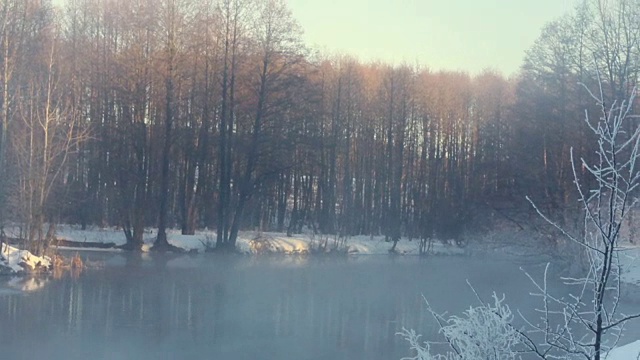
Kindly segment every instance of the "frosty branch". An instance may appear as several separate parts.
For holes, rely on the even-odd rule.
[[[568,301],[551,295],[547,287],[547,270],[541,284],[528,275],[536,288],[534,295],[543,299],[541,325],[527,322],[533,329],[532,333],[544,334],[543,351],[535,352],[542,358],[565,358],[577,355],[584,358],[598,360],[617,344],[627,321],[640,317],[640,314],[626,315],[619,312],[621,293],[621,281],[620,244],[622,240],[621,230],[623,222],[634,202],[630,200],[639,183],[640,173],[637,168],[640,146],[640,126],[634,125],[633,105],[638,91],[634,88],[629,99],[619,102],[615,101],[607,108],[601,81],[598,95],[588,91],[600,108],[599,118],[593,122],[586,113],[585,120],[588,127],[597,137],[597,163],[589,164],[582,158],[580,163],[594,183],[591,189],[586,189],[578,174],[572,152],[572,166],[575,185],[584,215],[583,237],[573,236],[542,213],[533,201],[528,200],[540,215],[579,248],[579,259],[586,268],[585,274],[579,277],[563,277],[564,284],[580,289]]]

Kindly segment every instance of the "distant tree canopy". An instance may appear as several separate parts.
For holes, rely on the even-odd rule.
[[[42,224],[60,222],[122,227],[132,248],[141,246],[144,226],[159,226],[158,245],[166,242],[165,227],[180,227],[185,235],[205,227],[218,229],[217,247],[233,247],[240,228],[298,232],[306,227],[329,235],[383,234],[395,242],[402,236],[455,238],[488,209],[523,210],[526,193],[552,211],[570,209],[572,180],[570,147],[577,158],[594,156],[583,113],[595,106],[587,91],[604,92],[606,99],[626,99],[637,82],[640,57],[640,0],[586,1],[569,14],[547,25],[525,58],[520,74],[510,80],[490,70],[477,75],[358,61],[348,56],[312,56],[300,41],[301,30],[282,0],[68,0],[61,9],[44,0],[0,0],[0,207],[3,221],[35,222],[42,234]],[[597,89],[598,77],[605,86]]]

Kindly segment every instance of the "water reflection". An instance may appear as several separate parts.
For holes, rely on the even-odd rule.
[[[48,278],[41,276],[36,277],[24,276],[17,277],[13,277],[5,284],[8,288],[22,292],[33,292],[42,289],[48,282]]]
[[[7,356],[16,355],[26,347],[37,356],[49,359],[196,359],[204,358],[265,359],[396,359],[407,355],[406,346],[396,334],[403,326],[415,328],[428,336],[435,334],[435,326],[427,313],[421,296],[425,294],[436,308],[459,313],[475,300],[464,282],[467,277],[477,286],[502,284],[498,290],[509,292],[511,303],[526,304],[528,291],[517,270],[505,271],[503,265],[474,262],[467,259],[435,259],[425,262],[418,259],[390,260],[386,257],[361,260],[282,262],[276,260],[230,259],[219,257],[197,257],[191,262],[171,256],[154,256],[148,260],[138,256],[112,255],[116,259],[102,259],[105,269],[87,271],[76,277],[67,274],[28,296],[9,295],[0,297],[0,347]]]

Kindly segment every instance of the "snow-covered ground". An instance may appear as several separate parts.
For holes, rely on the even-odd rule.
[[[609,352],[606,358],[608,360],[635,360],[640,359],[640,340],[631,343],[614,349]]]
[[[237,244],[238,249],[243,252],[254,252],[252,245],[253,240],[258,239],[267,240],[276,251],[290,254],[307,252],[313,246],[317,247],[320,242],[328,241],[327,247],[332,247],[335,242],[334,236],[326,237],[315,236],[308,234],[297,234],[289,237],[281,233],[263,233],[248,231],[239,233]],[[126,240],[123,232],[115,228],[93,228],[82,230],[76,226],[62,225],[57,228],[57,239],[83,243],[98,243],[107,244],[111,243],[117,246],[125,244]],[[207,230],[199,231],[194,235],[182,235],[179,230],[168,230],[168,239],[171,244],[189,251],[203,252],[207,245],[215,246],[216,232]],[[344,244],[348,247],[349,253],[374,255],[387,254],[393,243],[383,241],[385,237],[355,236],[346,239]],[[431,249],[433,254],[454,255],[464,254],[465,250],[452,244],[446,245],[438,241],[434,241]],[[397,244],[396,251],[400,254],[419,254],[419,241],[403,239]],[[144,241],[143,251],[147,251],[152,246],[156,236],[156,229],[147,229],[143,237]],[[9,237],[13,234],[8,232]]]
[[[10,274],[41,272],[47,272],[52,270],[52,265],[51,260],[47,257],[38,257],[26,250],[21,250],[3,243],[0,255],[0,273],[5,275]]]

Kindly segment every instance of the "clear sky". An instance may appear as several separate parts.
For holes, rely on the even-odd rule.
[[[505,75],[511,75],[519,69],[526,49],[533,44],[544,24],[557,18],[573,8],[576,0],[287,0],[294,15],[304,29],[306,43],[312,48],[326,51],[353,55],[362,60],[380,60],[396,64],[404,62],[412,64],[418,63],[432,69],[464,70],[476,73],[488,68],[500,71]]]

